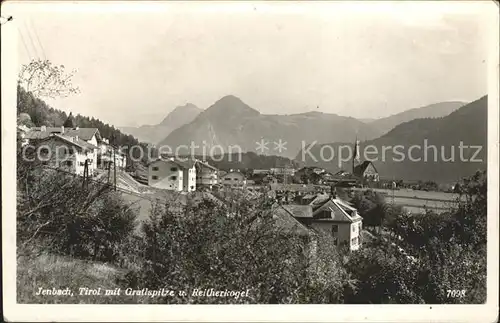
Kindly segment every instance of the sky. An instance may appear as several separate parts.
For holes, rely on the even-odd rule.
[[[485,19],[474,6],[447,2],[446,6],[421,2],[403,4],[397,2],[348,4],[341,2],[299,3],[158,3],[152,4],[60,4],[49,5],[23,4],[3,5],[2,14],[12,12],[18,31],[19,64],[27,63],[31,59],[44,58],[78,71],[73,82],[80,87],[80,94],[71,97],[46,101],[55,108],[95,117],[117,126],[131,126],[159,123],[173,108],[191,102],[204,110],[223,96],[233,94],[263,114],[291,114],[314,110],[359,118],[378,118],[442,101],[457,100],[471,102],[487,93],[487,48]]]

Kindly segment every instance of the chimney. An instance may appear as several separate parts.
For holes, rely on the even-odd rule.
[[[75,141],[78,141],[79,139],[78,135],[75,136]]]
[[[46,126],[41,126],[40,129],[42,131],[46,131],[46,129],[47,131]]]
[[[61,125],[61,134],[64,134],[64,130],[65,130],[63,125],[62,127]]]

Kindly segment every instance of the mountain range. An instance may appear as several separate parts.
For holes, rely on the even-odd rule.
[[[182,126],[191,122],[203,110],[188,102],[186,105],[177,107],[168,114],[159,124],[153,125],[143,125],[139,127],[118,127],[123,132],[129,134],[135,137],[140,141],[149,143],[156,144],[170,134],[174,130]]]
[[[240,99],[229,94],[217,101],[207,109],[203,110],[192,104],[177,107],[160,123],[156,125],[145,125],[138,127],[119,127],[123,132],[133,135],[141,141],[160,145],[167,145],[174,148],[181,145],[188,145],[192,143],[200,147],[194,153],[203,154],[203,146],[207,152],[213,147],[220,145],[227,152],[229,146],[239,146],[244,153],[248,151],[263,154],[279,155],[293,158],[299,150],[309,143],[322,143],[334,141],[352,141],[356,137],[363,140],[375,139],[388,132],[399,124],[413,119],[431,117],[441,117],[449,114],[465,104],[457,101],[443,102],[409,110],[388,117],[377,119],[358,119],[315,111],[288,115],[269,115],[263,114],[247,105]],[[280,140],[283,145],[279,148]]]
[[[455,110],[446,116],[438,118],[421,118],[401,123],[385,134],[378,138],[361,142],[359,146],[360,156],[360,161],[371,159],[382,178],[392,178],[410,180],[430,180],[442,182],[452,182],[469,175],[479,169],[485,169],[487,165],[487,95]],[[341,170],[352,171],[352,160],[339,162],[339,153],[331,158],[331,151],[339,152],[341,146],[350,148],[353,153],[353,142],[343,142],[339,141],[307,147],[296,156],[296,161],[306,165],[323,167],[333,172]],[[349,155],[348,150],[344,148],[344,159]],[[368,153],[374,150],[378,153]]]
[[[244,152],[249,151],[267,155],[278,155],[288,157],[294,157],[301,148],[303,143],[320,142],[329,142],[334,138],[338,140],[350,140],[357,136],[361,138],[372,139],[381,135],[380,131],[354,118],[319,112],[311,112],[287,115],[271,115],[263,114],[247,105],[237,97],[230,95],[222,98],[201,113],[190,123],[180,127],[169,134],[159,145],[167,145],[171,147],[194,144],[200,147],[195,153],[202,153],[203,147],[208,153],[215,145],[223,148],[224,152],[229,152],[229,147],[236,146]],[[214,149],[217,153],[221,152],[220,148]],[[231,150],[235,152],[239,150]]]
[[[177,147],[184,147],[177,152],[181,154],[190,153],[191,144],[195,147],[193,152],[197,155],[219,155],[227,153],[247,152],[288,157],[303,165],[323,167],[333,172],[343,169],[351,172],[352,161],[339,163],[340,146],[347,146],[352,148],[355,138],[361,139],[360,148],[363,152],[368,145],[379,152],[374,164],[382,177],[415,180],[453,181],[486,166],[486,128],[487,96],[468,104],[457,101],[442,102],[415,109],[408,110],[382,119],[360,119],[315,111],[296,114],[282,115],[262,114],[235,96],[229,95],[220,99],[205,110],[200,109],[191,104],[175,108],[159,125],[135,128],[129,132],[141,140],[155,143],[159,146],[167,145],[173,150]],[[483,147],[474,158],[482,162],[460,161],[460,141],[467,146],[473,145]],[[467,160],[475,154],[475,148],[464,148],[462,152]],[[408,149],[414,144],[422,147],[413,149],[411,155],[421,161],[410,161]],[[452,152],[455,156],[453,161],[444,161]],[[424,155],[425,146],[436,146],[437,156],[433,147],[428,148]],[[319,158],[321,151],[328,156],[322,160]],[[302,155],[302,151],[309,151],[316,159],[308,154]],[[400,146],[398,152],[390,147]],[[399,161],[403,152],[405,160]],[[361,155],[361,161],[368,159]],[[387,149],[382,157],[382,149]],[[331,157],[332,150],[336,156]],[[129,129],[122,128],[125,133]]]
[[[369,124],[374,127],[380,132],[385,134],[401,123],[421,118],[437,118],[449,115],[451,113],[466,104],[466,102],[454,101],[448,101],[446,102],[442,102],[429,105],[419,108],[414,108],[403,112],[379,119],[365,119],[364,122]]]

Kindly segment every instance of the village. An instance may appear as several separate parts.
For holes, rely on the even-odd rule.
[[[496,66],[484,45],[487,16],[472,16],[442,9],[423,8],[423,19],[417,18],[413,6],[385,6],[374,17],[358,11],[327,10],[329,5],[318,3],[312,11],[299,4],[274,6],[245,5],[219,13],[199,7],[164,4],[138,14],[121,6],[104,14],[85,9],[86,4],[70,4],[67,9],[28,10],[11,3],[1,9],[13,19],[2,21],[2,37],[6,31],[6,49],[15,57],[5,70],[16,82],[2,83],[4,126],[3,193],[6,256],[4,297],[10,306],[9,320],[29,321],[41,311],[23,311],[26,304],[119,304],[206,305],[225,304],[370,304],[429,304],[420,308],[439,321],[438,304],[490,304],[490,263],[492,214],[497,211],[487,198],[498,189],[495,166],[494,126],[491,105],[496,97],[487,86],[486,67]],[[232,321],[263,313],[239,306],[230,311],[213,310],[206,319]],[[322,320],[316,311],[283,311],[278,308],[269,317],[284,321]],[[178,316],[164,305],[165,313],[150,318],[160,322],[170,319],[193,320],[194,311]],[[347,309],[352,320],[385,320],[368,312]],[[52,321],[82,317],[72,310],[69,318],[50,310]],[[334,308],[324,316],[326,320],[344,320]],[[404,310],[395,320],[413,320],[418,317]],[[127,320],[145,319],[135,309],[132,316],[122,311]]]
[[[127,155],[123,150],[110,144],[109,138],[103,138],[97,128],[81,128],[72,124],[71,120],[65,123],[68,127],[35,127],[17,126],[22,147],[35,146],[42,166],[83,177],[84,180],[105,181],[112,184],[126,194],[147,198],[152,193],[158,198],[174,192],[185,196],[200,194],[213,200],[221,201],[216,197],[222,192],[243,192],[248,200],[255,200],[263,195],[274,201],[271,211],[288,229],[303,235],[326,234],[332,238],[332,244],[336,246],[348,246],[348,250],[358,250],[362,244],[363,219],[350,201],[355,192],[362,192],[368,189],[377,189],[381,195],[386,195],[395,202],[394,190],[398,190],[396,181],[382,181],[374,164],[369,161],[360,162],[358,153],[352,157],[352,172],[343,170],[333,174],[327,170],[317,167],[303,167],[296,169],[289,165],[267,169],[240,170],[236,169],[218,169],[206,161],[195,158],[184,158],[166,155],[155,158],[146,165],[146,180],[126,171]],[[416,202],[431,201],[442,203],[449,200],[414,197]],[[406,204],[407,207],[426,211],[426,204]],[[397,196],[405,201],[413,199],[410,195]],[[358,151],[359,140],[354,142],[354,150]],[[372,237],[371,233],[364,231],[365,237]],[[143,212],[149,213],[151,207],[146,207]]]

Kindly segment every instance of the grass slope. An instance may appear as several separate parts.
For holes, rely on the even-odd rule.
[[[109,289],[109,290],[122,287],[118,285],[118,280],[123,277],[124,271],[103,263],[79,260],[66,257],[48,254],[42,254],[38,256],[24,256],[18,257],[17,264],[17,303],[46,304],[114,304],[121,303],[126,304],[137,303],[141,303],[145,300],[139,297],[126,296],[122,288],[120,296],[109,296],[104,295],[104,290]],[[74,296],[52,295],[36,295],[39,288],[50,289],[54,288],[59,289],[63,289],[68,288],[72,291]],[[101,288],[103,291],[101,296],[88,295],[79,295],[79,288],[86,287],[92,289]]]

